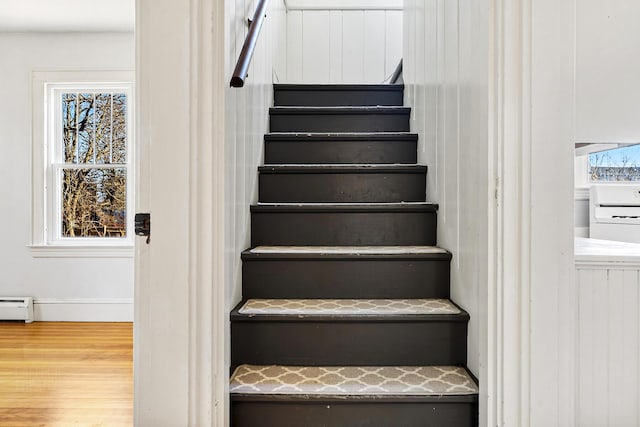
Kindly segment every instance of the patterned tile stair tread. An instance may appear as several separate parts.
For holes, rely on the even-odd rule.
[[[286,206],[309,207],[373,207],[392,208],[412,206],[421,207],[435,205],[432,202],[416,201],[410,202],[257,202],[255,206]]]
[[[260,246],[250,249],[251,253],[261,254],[278,253],[289,253],[293,254],[300,253],[333,254],[382,254],[386,255],[401,254],[444,254],[448,253],[446,250],[435,246]]]
[[[252,315],[389,315],[453,315],[462,313],[451,301],[444,299],[249,299],[239,310],[239,314]]]
[[[330,168],[335,170],[342,169],[350,169],[354,168],[359,169],[373,169],[371,170],[382,169],[400,168],[411,169],[423,169],[427,167],[414,164],[390,163],[331,163],[310,163],[306,164],[300,163],[279,163],[277,164],[271,164],[260,166],[263,170],[274,169],[298,168],[302,169],[307,168],[313,169],[324,168]]]
[[[335,367],[267,366],[241,365],[235,371],[230,380],[230,392],[236,394],[287,395],[322,396],[435,396],[474,395],[478,393],[478,387],[464,368],[449,366],[349,367]]]

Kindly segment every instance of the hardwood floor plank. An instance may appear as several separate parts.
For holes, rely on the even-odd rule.
[[[61,427],[76,426],[99,427],[131,427],[133,423],[132,323],[106,323],[36,322],[31,324],[0,322],[0,424],[4,427]]]

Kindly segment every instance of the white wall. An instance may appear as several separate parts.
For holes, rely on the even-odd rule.
[[[286,37],[286,72],[277,74],[281,83],[381,83],[391,75],[402,57],[402,10],[333,10],[289,10],[287,14]]]
[[[580,156],[575,156],[574,165],[574,175],[575,191],[574,196],[575,200],[574,207],[574,219],[575,235],[578,237],[589,237],[589,188],[588,167],[588,155],[582,155]]]
[[[71,70],[134,70],[134,35],[129,33],[4,33],[0,35],[0,76],[0,100],[0,138],[3,166],[0,170],[0,193],[2,197],[2,227],[0,242],[0,295],[34,296],[36,304],[36,320],[132,320],[133,260],[131,256],[123,258],[34,258],[28,246],[31,242],[31,139],[32,119],[31,100],[33,71]]]
[[[576,2],[576,135],[576,142],[640,142],[640,122],[637,115],[640,108],[640,56],[638,52],[638,41],[640,37],[640,28],[637,24],[640,19],[640,3],[626,0],[581,0]]]
[[[283,0],[278,0],[270,2],[270,10],[266,19],[252,60],[244,88],[227,88],[225,97],[226,109],[226,141],[225,152],[226,178],[225,182],[226,206],[226,240],[227,305],[230,310],[241,299],[241,264],[240,253],[250,247],[250,205],[257,203],[258,189],[258,178],[257,167],[263,163],[264,134],[268,132],[269,107],[273,105],[273,71],[277,66],[277,46],[281,46],[284,36],[283,26],[285,13]],[[225,14],[228,27],[226,34],[231,35],[226,44],[225,66],[226,74],[230,79],[247,32],[246,17],[252,15],[255,8],[255,1],[227,1]]]
[[[640,19],[640,3],[623,0],[579,0],[576,4],[576,142],[640,142],[640,122],[637,117],[640,106],[640,81],[637,77],[640,73],[640,47],[638,43],[640,36],[640,29],[636,24]],[[588,191],[577,190],[575,206],[576,235],[588,238]],[[576,187],[588,187],[589,183],[585,180],[578,181],[579,174],[586,174],[586,156],[576,157]]]
[[[471,317],[468,338],[468,367],[484,383],[482,366],[486,361],[482,349],[486,333],[486,325],[488,265],[488,151],[488,13],[476,1],[412,0],[405,1],[404,70],[406,104],[412,107],[412,131],[419,133],[419,162],[428,165],[427,186],[427,199],[439,203],[438,220],[438,245],[452,251],[451,280],[452,299],[468,311]]]
[[[576,237],[589,237],[589,228],[590,224],[589,213],[589,196],[588,191],[580,191],[575,195],[574,212],[575,233]]]
[[[636,262],[586,262],[576,260],[576,276],[578,291],[576,302],[578,309],[577,332],[576,336],[578,353],[576,394],[577,406],[577,424],[581,427],[634,427],[640,424],[639,388],[640,380],[640,317],[640,265]]]
[[[269,10],[260,35],[245,84],[243,88],[227,88],[225,94],[225,168],[225,298],[225,313],[229,313],[240,300],[242,295],[241,252],[250,247],[250,206],[258,201],[258,178],[257,167],[263,163],[264,134],[268,132],[269,107],[273,106],[273,75],[284,68],[284,57],[280,48],[285,42],[285,8],[282,0],[270,1]],[[256,0],[243,1],[227,0],[225,4],[225,34],[230,36],[225,42],[225,76],[230,79],[247,32],[246,18],[254,13]],[[230,326],[226,315],[227,323],[225,330],[225,366],[227,373],[230,365]]]

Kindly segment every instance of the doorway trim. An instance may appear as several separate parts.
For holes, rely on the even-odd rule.
[[[138,172],[137,211],[151,213],[150,245],[141,238],[136,239],[136,265],[134,331],[134,419],[136,425],[225,426],[227,422],[226,385],[228,374],[225,370],[228,336],[224,289],[224,101],[225,35],[224,0],[136,0],[136,96],[138,103]]]
[[[575,0],[560,1],[546,0],[491,0],[493,11],[491,26],[489,112],[489,177],[495,190],[489,212],[489,278],[487,360],[486,409],[481,402],[481,426],[575,426],[575,324],[576,320],[573,248],[573,177]]]

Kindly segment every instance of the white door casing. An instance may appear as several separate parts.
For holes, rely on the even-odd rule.
[[[151,213],[151,240],[148,246],[141,237],[136,239],[136,263],[134,345],[134,425],[159,427],[224,425],[226,418],[225,404],[224,339],[225,312],[223,259],[224,253],[224,8],[224,0],[136,0],[136,58],[139,154],[137,211]]]
[[[490,178],[495,184],[495,200],[490,211],[490,276],[488,318],[488,352],[487,415],[481,414],[481,426],[575,426],[575,284],[573,268],[573,173],[575,0],[494,0],[490,107]]]

